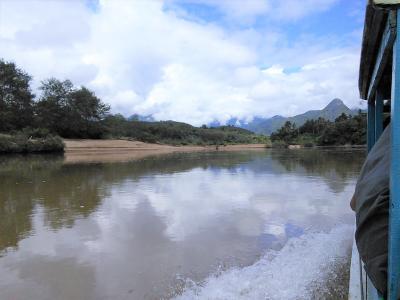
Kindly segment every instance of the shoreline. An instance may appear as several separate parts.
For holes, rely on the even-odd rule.
[[[301,145],[293,145],[287,148],[274,147],[264,144],[243,144],[221,145],[217,147],[216,145],[199,146],[195,145],[188,145],[176,146],[164,144],[147,143],[133,140],[117,139],[93,140],[95,139],[63,139],[65,146],[64,150],[61,154],[64,158],[64,163],[92,163],[115,162],[124,162],[134,160],[138,160],[154,156],[178,153],[203,152],[223,152],[246,151],[264,151],[267,149],[297,151],[296,150],[318,149],[323,150],[335,149],[350,150],[365,150],[365,145],[351,145],[323,146],[305,147]],[[1,155],[24,154],[58,154],[58,152],[36,152],[32,153],[1,153]]]
[[[235,151],[244,151],[248,150],[257,151],[268,149],[265,144],[244,144],[220,146],[196,146],[190,145],[186,146],[177,146],[158,144],[151,144],[138,141],[120,140],[113,139],[109,140],[69,139],[64,139],[65,146],[64,157],[66,163],[93,162],[114,162],[140,159],[151,156],[175,153],[200,152]]]

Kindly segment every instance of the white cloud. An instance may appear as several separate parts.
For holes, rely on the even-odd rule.
[[[79,46],[87,41],[90,35],[89,21],[91,14],[81,1],[40,1],[6,0],[0,2],[0,57],[14,61],[28,72],[34,76],[36,88],[39,81],[52,76],[62,78],[70,78],[79,84],[88,82],[96,72],[96,66],[84,64],[81,58],[82,53]]]
[[[111,104],[113,111],[127,115],[135,113],[150,114],[159,119],[172,119],[199,125],[215,120],[225,121],[232,117],[250,119],[255,115],[271,116],[277,114],[289,115],[323,107],[333,98],[340,97],[350,106],[357,106],[357,77],[359,49],[355,47],[332,47],[332,39],[319,40],[311,36],[297,38],[295,42],[288,43],[286,34],[279,29],[253,28],[230,30],[212,23],[197,22],[182,18],[171,10],[166,10],[163,1],[100,1],[96,14],[79,1],[21,1],[4,1],[0,3],[0,57],[14,61],[34,76],[36,87],[41,80],[48,77],[69,78],[78,85],[86,85],[106,102]],[[243,2],[203,0],[206,4],[217,6],[233,19],[249,20],[263,14],[286,20],[295,20],[316,12],[329,9],[337,0],[275,1],[250,1],[243,7]],[[189,0],[185,2],[198,2],[201,0]],[[294,67],[296,72],[286,72]]]

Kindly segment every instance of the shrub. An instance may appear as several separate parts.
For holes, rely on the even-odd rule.
[[[311,148],[315,146],[313,143],[309,142],[308,142],[304,144],[304,147],[307,148]]]
[[[275,140],[272,144],[272,148],[288,148],[288,144],[284,141],[280,140]]]
[[[44,128],[24,128],[21,133],[27,137],[34,138],[45,138],[49,136],[50,136],[50,132],[48,129]]]
[[[0,153],[27,153],[50,152],[64,152],[64,144],[61,138],[57,136],[53,136],[48,134],[46,137],[36,138],[35,139],[31,136],[27,136],[25,132],[19,132],[13,135],[0,134]]]

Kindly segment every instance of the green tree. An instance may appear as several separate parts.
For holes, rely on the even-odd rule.
[[[72,82],[68,80],[63,81],[53,78],[42,81],[41,89],[42,94],[36,106],[37,122],[37,126],[43,127],[48,129],[63,136],[68,129],[70,124],[69,113],[70,108],[68,108],[70,96],[73,90],[73,86]]]
[[[32,78],[28,74],[11,62],[6,62],[0,58],[0,131],[6,132],[12,130],[18,130],[32,125],[33,113],[33,100],[34,96],[32,93],[29,84]]]
[[[366,118],[365,114],[360,113],[356,116],[348,116],[344,114],[336,118],[335,122],[331,122],[328,124],[319,138],[319,145],[344,145],[348,144],[353,145],[360,145],[365,144],[366,140]]]
[[[294,123],[289,122],[291,121],[286,121],[284,125],[276,132],[272,134],[271,135],[271,139],[272,141],[276,141],[280,140],[286,142],[284,143],[289,143],[293,142],[294,139],[298,137],[299,131]]]
[[[366,116],[360,111],[358,115],[354,116],[343,114],[336,118],[334,122],[321,118],[308,120],[301,126],[297,130],[293,123],[287,122],[278,130],[271,135],[271,140],[275,142],[283,142],[287,144],[291,143],[310,144],[316,144],[328,146],[339,145],[344,145],[348,144],[353,145],[361,145],[365,144],[366,138]]]
[[[68,110],[69,122],[72,136],[81,137],[100,138],[105,132],[105,127],[103,121],[110,110],[110,106],[104,103],[91,91],[85,87],[81,87],[80,89],[73,90],[68,97],[68,105],[67,103]]]
[[[128,121],[124,116],[120,114],[113,115],[109,114],[111,115],[107,115],[104,121],[104,125],[105,125],[107,129],[107,133],[113,137],[117,137],[116,138],[128,136],[127,131]],[[132,120],[130,121],[134,121],[136,120]]]
[[[37,104],[37,121],[38,125],[42,126],[64,137],[71,138],[100,138],[105,132],[104,120],[110,109],[109,105],[104,104],[94,93],[85,87],[82,87],[78,89],[74,88],[72,82],[68,80],[62,81],[52,78],[42,82],[41,88],[42,92],[41,98]]]

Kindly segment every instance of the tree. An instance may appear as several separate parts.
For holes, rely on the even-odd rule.
[[[104,121],[104,123],[107,129],[107,133],[114,137],[119,137],[128,136],[127,131],[127,127],[130,121],[131,122],[139,122],[135,120],[132,120],[128,121],[124,116],[120,114],[115,114],[117,115],[107,115]]]
[[[110,110],[110,106],[105,104],[91,91],[85,87],[81,87],[80,89],[72,91],[68,99],[68,111],[70,127],[72,131],[72,135],[79,137],[83,137],[100,138],[104,134],[105,128],[102,122]]]
[[[345,121],[346,121],[350,118],[352,117],[350,115],[350,117],[346,114],[344,113],[343,112],[340,116],[335,119],[335,123],[339,123]]]
[[[33,113],[33,100],[34,96],[31,91],[29,84],[31,80],[31,76],[19,68],[12,62],[6,62],[0,58],[0,131],[20,130],[25,127],[32,125]]]
[[[271,141],[282,141],[287,144],[292,142],[307,144],[317,144],[326,146],[351,144],[352,145],[360,145],[365,144],[366,138],[366,115],[360,112],[358,115],[354,116],[343,114],[336,118],[334,122],[329,121],[322,118],[307,120],[303,125],[296,129],[295,125],[290,122],[286,122],[282,127],[271,135]]]
[[[85,87],[82,87],[78,89],[74,88],[72,83],[68,80],[62,81],[52,78],[42,82],[40,89],[43,91],[37,106],[37,116],[38,124],[64,137],[73,138],[100,138],[105,132],[104,120],[110,109],[110,107],[102,102],[94,93]]]
[[[36,106],[37,121],[37,125],[48,129],[61,135],[67,131],[70,125],[69,114],[69,98],[73,90],[73,86],[72,82],[68,80],[62,81],[52,78],[42,81],[42,84],[39,90],[42,90],[42,94]]]
[[[295,124],[290,122],[291,121],[286,121],[284,125],[276,132],[272,134],[271,135],[271,140],[274,141],[281,140],[287,143],[291,143],[298,135],[299,134],[299,130],[297,129]]]
[[[366,140],[366,116],[360,112],[358,116],[348,116],[344,114],[336,118],[335,122],[331,122],[326,127],[322,134],[319,138],[319,144],[324,145],[346,145],[344,144],[360,145],[365,144]]]

